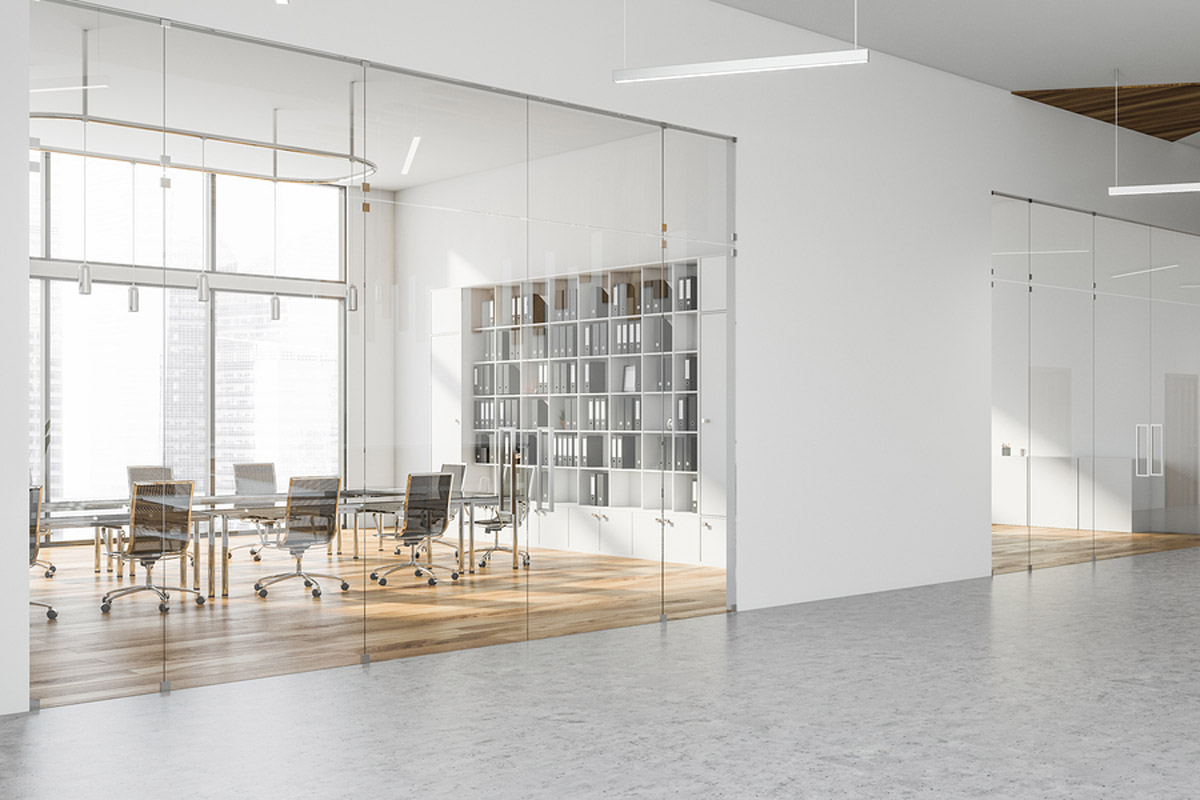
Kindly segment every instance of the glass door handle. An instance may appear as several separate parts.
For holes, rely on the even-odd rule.
[[[1135,477],[1150,477],[1149,461],[1146,456],[1146,452],[1149,438],[1149,424],[1135,424]]]
[[[1149,474],[1153,477],[1164,477],[1164,429],[1161,423],[1150,424],[1149,459]]]

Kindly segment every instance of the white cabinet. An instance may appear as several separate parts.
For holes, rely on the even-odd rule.
[[[690,513],[668,512],[664,516],[657,512],[647,511],[638,511],[632,513],[633,557],[656,561],[661,558],[670,563],[701,564],[701,536],[698,516]]]

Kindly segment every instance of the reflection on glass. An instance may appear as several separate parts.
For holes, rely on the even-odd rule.
[[[333,475],[340,473],[339,402],[340,304],[337,300],[281,297],[281,320],[270,320],[269,298],[262,294],[214,293],[215,351],[215,445],[217,492],[233,491],[233,463],[272,462],[283,481],[292,476]]]

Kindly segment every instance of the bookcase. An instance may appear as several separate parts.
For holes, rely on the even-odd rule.
[[[463,365],[464,401],[463,450],[466,461],[489,465],[506,464],[517,447],[524,465],[535,465],[530,499],[541,509],[540,524],[550,527],[556,518],[609,520],[607,513],[557,514],[560,504],[596,510],[662,512],[693,516],[698,532],[702,491],[724,491],[724,482],[702,482],[701,437],[712,415],[724,408],[724,385],[708,399],[701,397],[702,331],[714,328],[702,324],[700,260],[692,259],[467,288],[463,290]],[[728,347],[723,340],[716,349],[723,359]],[[725,331],[723,308],[719,336]]]

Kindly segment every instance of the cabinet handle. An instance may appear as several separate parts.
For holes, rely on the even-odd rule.
[[[1149,461],[1146,457],[1146,442],[1149,438],[1149,425],[1145,424],[1135,424],[1135,477],[1150,477]]]
[[[710,530],[712,529],[712,525],[708,522],[703,522],[703,527]]]
[[[655,521],[660,524],[664,524],[669,526],[674,527],[674,523],[671,519],[667,518],[655,518]]]
[[[701,420],[703,424],[707,424],[711,423],[711,419],[709,418],[702,418],[702,420]]]

